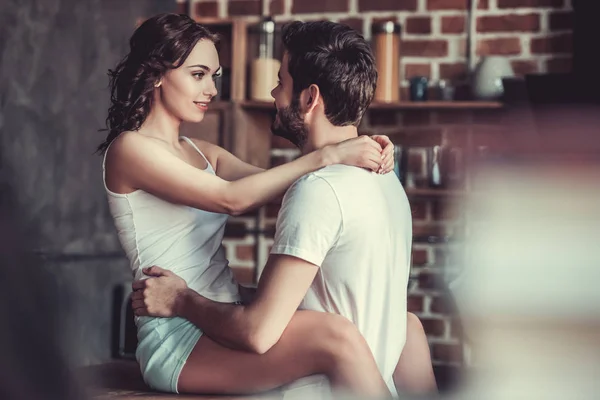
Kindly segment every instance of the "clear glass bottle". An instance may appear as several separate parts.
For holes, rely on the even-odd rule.
[[[265,17],[257,24],[249,27],[249,49],[250,53],[249,96],[251,100],[262,101],[272,101],[271,92],[273,88],[277,85],[277,77],[280,66],[279,35],[279,31],[271,17]]]
[[[373,45],[378,73],[378,78],[376,91],[374,97],[374,101],[388,103],[400,101],[400,47],[401,25],[391,20],[386,22],[380,22],[372,24],[372,31]]]

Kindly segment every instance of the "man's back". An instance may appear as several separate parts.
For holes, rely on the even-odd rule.
[[[392,375],[403,347],[406,335],[406,312],[407,282],[409,273],[412,235],[412,223],[410,209],[405,192],[394,174],[378,175],[358,168],[339,165],[334,165],[304,176],[291,187],[286,194],[278,222],[276,239],[272,252],[296,256],[321,266],[300,308],[340,314],[354,322],[369,344],[384,379],[394,394]]]

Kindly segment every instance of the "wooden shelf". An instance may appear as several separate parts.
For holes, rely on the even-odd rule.
[[[250,109],[264,110],[271,111],[275,111],[275,108],[274,101],[271,102],[261,101],[246,100],[241,102],[240,103],[240,104],[243,108]]]
[[[391,103],[384,103],[372,102],[369,108],[379,110],[411,110],[415,109],[420,110],[449,109],[464,109],[468,110],[470,109],[474,110],[485,109],[499,109],[503,107],[503,104],[499,102],[479,101],[431,101],[419,102],[401,101],[403,102]]]
[[[406,193],[408,197],[451,197],[466,196],[467,192],[464,190],[453,190],[441,189],[419,188],[407,188]]]
[[[502,109],[503,104],[499,102],[475,101],[429,101],[427,102],[409,102],[387,103],[372,103],[369,108],[371,110],[443,110],[445,109],[478,110]],[[274,102],[248,100],[241,102],[242,107],[249,109],[274,110]]]
[[[211,101],[208,106],[208,111],[215,110],[228,110],[231,108],[232,104],[231,102],[227,101],[215,100],[217,101]]]

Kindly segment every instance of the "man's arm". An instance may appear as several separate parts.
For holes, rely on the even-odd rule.
[[[331,186],[323,179],[316,176],[307,175],[295,183],[286,194],[278,217],[272,253],[262,274],[254,301],[250,305],[240,306],[213,302],[187,288],[184,281],[171,272],[154,267],[146,274],[156,277],[134,283],[133,305],[137,315],[148,315],[162,317],[180,316],[189,320],[201,329],[212,339],[227,347],[264,353],[278,341],[306,293],[328,252],[335,244],[342,229],[342,218],[339,202]]]
[[[155,278],[134,282],[135,293],[132,297],[135,314],[139,316],[180,317],[187,319],[202,330],[207,336],[226,347],[254,352],[261,354],[265,353],[278,341],[311,284],[318,270],[318,266],[292,256],[282,255],[271,255],[263,272],[254,301],[249,305],[237,305],[215,302],[204,297],[187,287],[184,281],[173,273],[157,267],[149,268],[146,274]]]

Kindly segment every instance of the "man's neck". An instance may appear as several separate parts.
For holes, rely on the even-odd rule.
[[[333,126],[329,124],[328,126],[317,126],[309,130],[308,138],[305,144],[301,150],[302,154],[307,154],[315,150],[317,150],[328,145],[333,145],[349,139],[356,138],[358,135],[358,129],[354,126]]]

